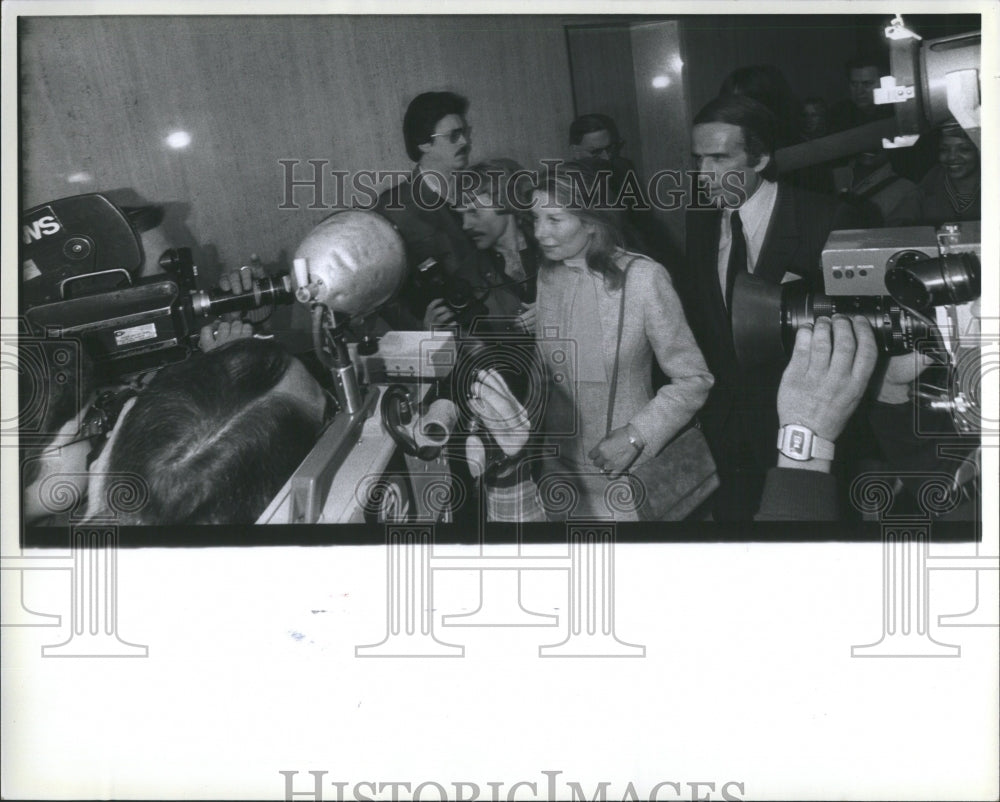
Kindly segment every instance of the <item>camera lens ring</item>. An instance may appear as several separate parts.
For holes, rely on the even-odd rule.
[[[885,268],[886,272],[897,267],[905,267],[921,261],[925,261],[937,257],[932,257],[922,251],[911,249],[905,249],[894,254],[887,260]]]

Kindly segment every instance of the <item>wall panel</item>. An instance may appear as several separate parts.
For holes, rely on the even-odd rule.
[[[266,264],[285,261],[303,236],[327,212],[307,209],[312,191],[296,191],[302,210],[279,210],[285,192],[279,159],[301,159],[303,176],[308,176],[306,159],[328,159],[331,169],[410,169],[400,132],[403,111],[414,94],[431,89],[452,89],[471,99],[469,119],[474,128],[473,159],[507,154],[527,163],[564,153],[564,132],[573,110],[563,23],[556,17],[367,17],[353,16],[245,17],[95,17],[22,19],[19,41],[22,78],[22,203],[24,207],[80,192],[126,190],[115,197],[169,203],[168,231],[196,246],[196,258],[209,280],[257,251]],[[164,138],[172,131],[188,131],[192,144],[181,150],[164,146]],[[324,185],[326,204],[339,203],[330,179]]]
[[[577,115],[592,113],[605,113],[613,118],[625,143],[623,154],[634,162],[640,174],[645,174],[633,79],[633,71],[630,27],[628,21],[612,21],[601,25],[578,25],[569,27],[567,35],[573,79],[573,88]],[[568,120],[563,135],[568,142]]]

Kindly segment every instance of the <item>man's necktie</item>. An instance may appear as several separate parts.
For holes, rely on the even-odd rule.
[[[726,306],[731,314],[733,293],[736,277],[739,273],[748,272],[748,258],[746,241],[743,231],[743,227],[738,210],[734,210],[730,215],[731,235],[731,242],[727,268],[725,300]]]

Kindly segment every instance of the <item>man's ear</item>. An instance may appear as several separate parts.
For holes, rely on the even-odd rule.
[[[591,154],[579,144],[570,144],[569,149],[572,160],[579,160],[588,158]]]
[[[418,144],[418,148],[422,153],[426,153],[432,148],[433,144],[433,140],[431,139],[426,142]]]
[[[763,154],[758,159],[756,164],[752,165],[752,169],[759,174],[763,172],[771,162],[772,158],[771,154]]]
[[[107,436],[107,440],[99,456],[92,464],[90,468],[90,473],[99,472],[106,472],[108,463],[112,449],[123,426],[124,420],[137,401],[137,397],[132,397],[127,400],[122,407],[114,426]]]
[[[126,401],[123,405],[113,429],[112,430],[112,436],[121,426],[123,421],[128,413],[134,406],[138,399],[137,396],[133,396]]]
[[[99,455],[90,466],[88,470],[89,477],[88,482],[87,506],[86,517],[91,518],[104,510],[104,503],[105,489],[107,485],[106,477],[109,469],[110,456],[125,418],[134,405],[137,399],[133,396],[123,406],[114,427],[108,435],[108,439]]]

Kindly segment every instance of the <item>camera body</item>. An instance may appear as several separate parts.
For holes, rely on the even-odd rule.
[[[163,273],[142,278],[138,277],[144,258],[140,237],[129,215],[101,194],[88,194],[58,199],[26,211],[22,217],[21,309],[31,333],[36,337],[58,336],[77,340],[97,366],[107,369],[111,378],[122,378],[187,358],[204,316],[232,311],[246,311],[270,304],[293,302],[289,276],[279,276],[257,281],[248,293],[197,290],[197,271],[189,248],[168,249],[158,260]]]
[[[748,274],[737,277],[733,302],[733,340],[738,360],[745,368],[779,360],[790,355],[797,329],[821,317],[835,314],[862,315],[871,323],[880,351],[892,356],[911,352],[922,342],[941,344],[952,355],[961,335],[968,332],[973,316],[972,306],[980,297],[980,222],[962,222],[944,226],[832,231],[822,253],[823,294],[802,281],[773,285]]]
[[[937,229],[927,226],[833,231],[829,236],[821,256],[825,294],[829,296],[890,296],[894,293],[886,284],[886,275],[897,268],[908,268],[918,262],[962,254],[974,254],[977,258],[981,257],[981,226],[979,220],[945,225]]]
[[[32,330],[40,334],[57,331],[66,336],[77,337],[96,364],[108,366],[113,374],[124,376],[186,358],[189,352],[188,337],[194,333],[193,321],[187,313],[182,291],[177,281],[165,277],[102,292],[53,302],[28,309],[24,315]]]
[[[932,227],[920,228],[895,228],[831,231],[822,253],[821,259],[825,294],[829,296],[889,296],[885,281],[886,272],[899,265],[922,259],[936,258],[939,254],[936,235]]]
[[[487,315],[488,311],[484,301],[487,290],[477,288],[460,276],[449,274],[441,262],[431,256],[418,266],[413,282],[421,295],[424,303],[428,303],[437,298],[442,298],[454,314],[456,322],[463,328],[470,328],[476,320]]]
[[[944,225],[936,229],[931,226],[831,232],[822,255],[825,294],[831,297],[879,297],[898,304],[903,312],[917,310],[934,317],[936,328],[947,351],[953,355],[963,334],[967,334],[974,322],[974,307],[980,295],[979,262],[981,258],[981,225],[978,220]]]

